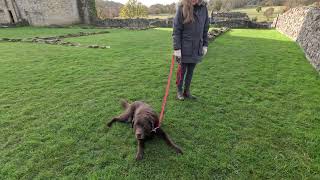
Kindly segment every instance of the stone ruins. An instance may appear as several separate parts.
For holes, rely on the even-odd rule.
[[[89,24],[94,20],[95,16],[95,5],[94,0],[0,0],[0,24],[11,25],[18,24],[38,26],[63,25],[67,25],[74,24],[78,23]]]
[[[318,70],[320,70],[320,8],[310,7],[300,7],[298,8],[294,8],[279,16],[274,20],[273,27],[276,27],[277,30],[286,35],[297,42],[305,52],[306,56],[314,67]]]

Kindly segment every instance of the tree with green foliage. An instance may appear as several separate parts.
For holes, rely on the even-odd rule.
[[[141,3],[136,0],[128,0],[128,2],[121,8],[120,17],[129,18],[146,17],[148,15],[148,11],[146,6],[145,6]]]

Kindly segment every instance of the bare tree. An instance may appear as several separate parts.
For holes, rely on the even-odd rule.
[[[109,18],[119,17],[121,7],[123,7],[123,4],[111,1],[97,0],[96,1],[96,6],[97,14],[100,19],[104,19]]]

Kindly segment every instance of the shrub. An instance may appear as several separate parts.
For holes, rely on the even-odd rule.
[[[256,8],[256,10],[259,14],[262,10],[262,7],[260,6]]]
[[[256,17],[252,17],[251,21],[252,20],[254,22],[255,22],[259,19]]]

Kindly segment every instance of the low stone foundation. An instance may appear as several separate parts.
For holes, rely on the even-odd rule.
[[[78,43],[68,42],[62,39],[69,38],[94,35],[110,33],[107,31],[102,31],[100,32],[81,32],[73,34],[69,34],[57,36],[46,37],[42,37],[24,38],[26,39],[18,38],[0,38],[0,42],[25,42],[34,43],[49,44],[54,45],[71,46],[80,47],[95,48],[106,49],[111,47],[109,46],[102,46],[96,45],[82,46],[82,45]]]
[[[210,41],[212,41],[216,39],[216,38],[230,30],[230,28],[224,27],[222,28],[217,28],[211,29],[208,33],[209,42]]]
[[[171,19],[141,19],[137,18],[139,19],[113,19],[99,20],[94,24],[99,27],[117,28],[136,29],[141,30],[148,29],[154,27],[173,27],[173,20]]]
[[[137,28],[141,29],[145,29],[149,28],[149,23],[151,22],[147,19],[108,19],[104,20],[99,20],[94,24],[99,27],[117,28],[124,28],[133,29]]]

